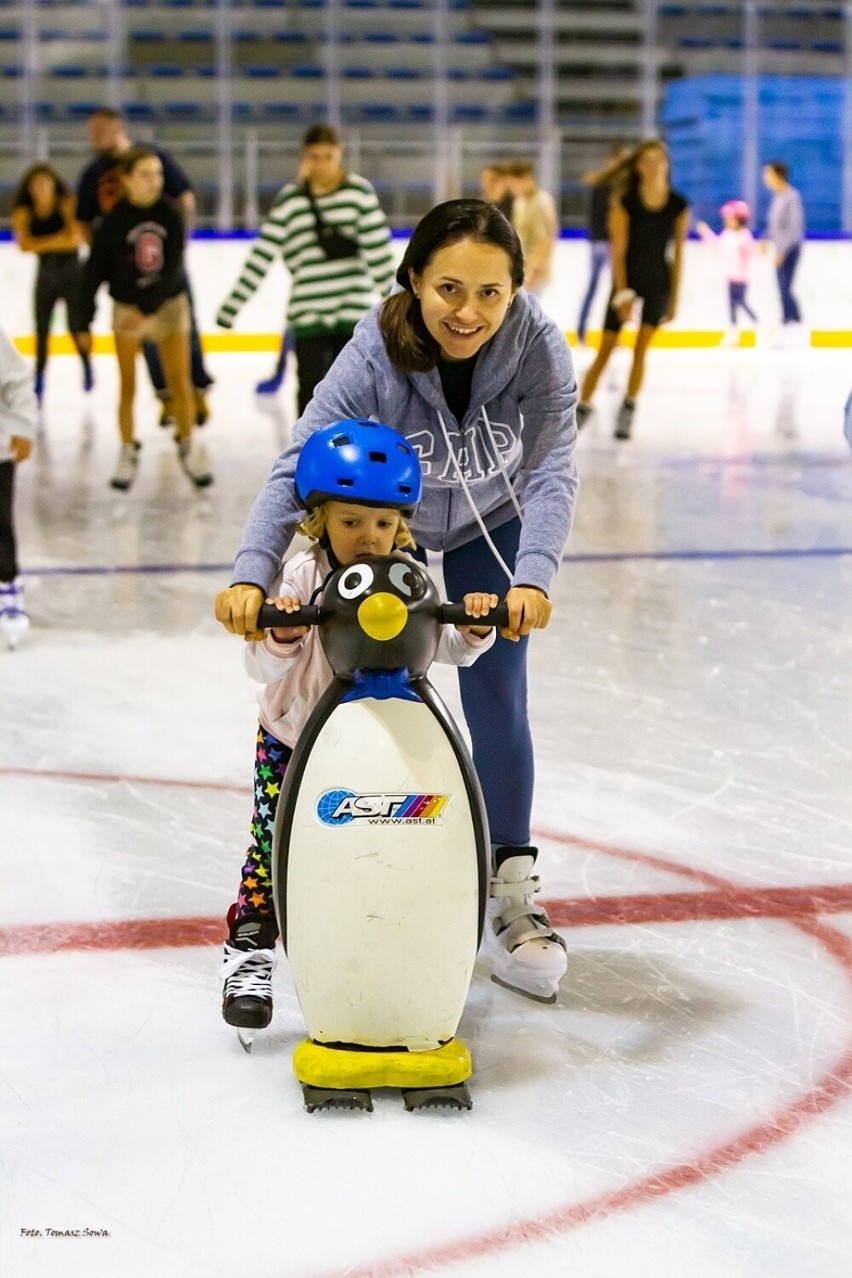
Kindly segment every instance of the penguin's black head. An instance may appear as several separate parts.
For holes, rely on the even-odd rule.
[[[331,615],[320,627],[320,637],[327,660],[336,675],[349,675],[358,670],[393,670],[406,667],[413,677],[424,675],[435,657],[441,633],[439,616],[440,598],[432,579],[423,567],[402,554],[366,557],[336,571],[328,580],[319,599],[320,607]]]

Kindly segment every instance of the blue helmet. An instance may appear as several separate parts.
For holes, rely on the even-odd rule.
[[[311,508],[329,499],[397,509],[405,516],[412,516],[421,500],[422,478],[418,457],[404,437],[388,425],[363,419],[343,419],[316,431],[307,438],[298,457],[295,474],[296,499],[306,508]]]

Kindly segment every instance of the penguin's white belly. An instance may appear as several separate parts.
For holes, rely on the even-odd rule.
[[[479,887],[475,835],[464,778],[444,728],[425,705],[414,701],[365,699],[337,706],[323,726],[308,757],[296,800],[287,862],[287,951],[297,994],[312,1040],[427,1050],[453,1037],[463,1009],[476,955]]]

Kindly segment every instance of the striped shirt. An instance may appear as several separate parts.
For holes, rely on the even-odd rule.
[[[371,183],[356,174],[347,174],[340,186],[330,194],[314,196],[322,221],[358,243],[358,257],[328,260],[320,246],[313,211],[302,187],[290,183],[279,193],[244,264],[239,280],[218,311],[217,324],[230,329],[240,308],[256,290],[278,253],[293,278],[287,313],[287,325],[303,336],[353,328],[376,301],[376,293],[388,294],[395,275],[395,261],[387,222]]]

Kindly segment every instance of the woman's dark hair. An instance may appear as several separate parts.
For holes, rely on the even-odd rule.
[[[515,290],[522,286],[525,272],[522,248],[516,231],[496,206],[482,200],[458,199],[440,204],[427,213],[416,226],[396,274],[396,279],[403,291],[392,295],[382,305],[379,315],[379,324],[389,358],[396,368],[404,372],[428,371],[437,365],[441,348],[428,331],[423,320],[420,302],[414,295],[410,275],[421,275],[438,251],[466,239],[500,248],[507,254],[512,285]]]
[[[302,140],[302,149],[317,145],[329,145],[340,146],[340,137],[336,130],[333,126],[325,124],[316,124],[307,130]]]
[[[123,176],[130,176],[138,163],[144,159],[152,157],[160,160],[159,154],[153,147],[142,145],[132,147],[121,156],[117,166],[119,173]]]
[[[57,205],[71,194],[69,186],[49,164],[43,163],[37,163],[29,168],[24,174],[17,187],[12,200],[12,208],[26,208],[33,212],[34,202],[30,189],[30,185],[34,177],[41,175],[51,178],[54,182]]]
[[[636,192],[640,184],[640,179],[638,167],[640,159],[650,150],[659,150],[665,155],[670,173],[671,167],[670,153],[666,144],[661,138],[648,138],[640,142],[625,159],[624,177],[621,186],[623,192]]]
[[[768,161],[766,167],[773,170],[777,177],[783,181],[788,181],[789,173],[789,167],[786,163],[779,161]]]

